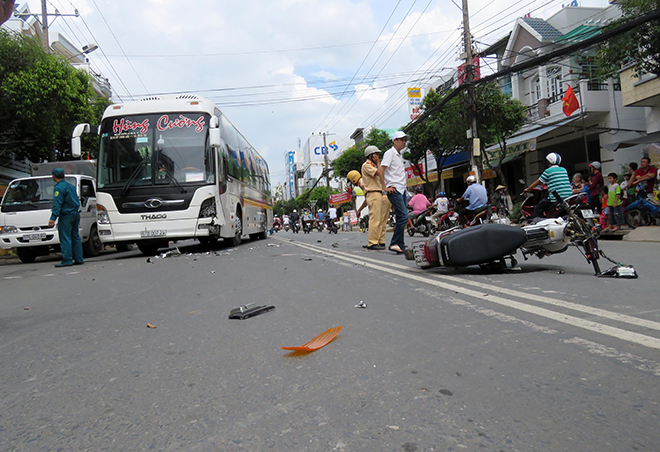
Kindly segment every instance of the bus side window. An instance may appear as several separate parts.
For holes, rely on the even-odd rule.
[[[222,148],[219,148],[217,152],[218,166],[218,175],[219,193],[222,194],[226,191],[227,187],[227,159],[225,154]]]

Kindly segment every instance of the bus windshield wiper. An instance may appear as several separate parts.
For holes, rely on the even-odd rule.
[[[173,183],[181,192],[182,193],[186,193],[186,190],[182,186],[177,179],[172,176],[169,171],[165,171],[166,177],[168,177]]]
[[[137,167],[135,169],[131,174],[125,185],[123,186],[120,197],[124,197],[127,194],[130,188],[130,187],[137,177],[140,171],[145,165],[144,160],[141,160]]]

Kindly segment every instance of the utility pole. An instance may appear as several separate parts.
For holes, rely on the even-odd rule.
[[[477,130],[477,120],[475,110],[476,98],[475,93],[475,89],[472,83],[474,79],[474,70],[472,48],[471,35],[469,23],[468,0],[462,0],[463,18],[464,40],[466,59],[465,70],[466,82],[468,85],[467,91],[468,101],[468,116],[470,119],[470,128],[467,133],[467,137],[471,140],[471,145],[472,151],[470,157],[471,173],[473,171],[478,183],[481,183],[481,148]]]
[[[41,42],[43,49],[50,53],[49,38],[49,25],[48,18],[49,16],[60,17],[70,16],[75,17],[79,17],[80,15],[77,9],[74,12],[74,14],[61,14],[56,8],[54,13],[48,13],[47,6],[47,0],[42,0],[41,2],[42,10],[40,19],[37,14],[29,13],[23,13],[15,12],[14,16],[24,20],[28,17],[33,16],[40,22],[41,28]]]

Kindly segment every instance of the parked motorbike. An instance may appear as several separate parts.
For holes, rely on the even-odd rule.
[[[430,213],[432,206],[416,216],[412,218],[413,227],[408,228],[408,234],[412,237],[415,233],[419,233],[426,237],[428,237],[431,233],[435,232],[435,227],[432,222]]]
[[[483,270],[504,269],[508,258],[512,267],[518,265],[514,255],[519,249],[526,261],[531,254],[541,258],[566,251],[569,246],[575,246],[593,267],[596,276],[610,276],[636,278],[637,274],[633,267],[620,264],[608,258],[599,247],[597,239],[598,225],[591,227],[579,214],[577,205],[570,206],[563,200],[560,205],[566,214],[565,218],[546,219],[521,228],[503,224],[483,224],[464,229],[457,227],[444,231],[427,241],[414,242],[405,254],[406,259],[415,261],[419,268],[428,268],[441,266],[460,267],[479,265]],[[615,264],[611,269],[601,272],[599,261],[600,256]]]
[[[660,205],[644,196],[639,196],[637,200],[628,206],[625,211],[625,220],[628,225],[633,228],[651,225],[650,224],[655,220],[656,221],[660,220]]]

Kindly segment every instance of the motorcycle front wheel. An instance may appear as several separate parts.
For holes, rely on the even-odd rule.
[[[651,223],[651,219],[649,215],[645,210],[636,209],[632,209],[625,212],[625,220],[628,225],[633,228],[647,226]]]

